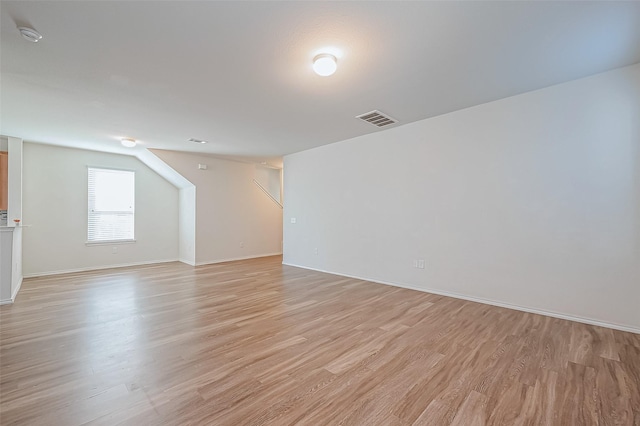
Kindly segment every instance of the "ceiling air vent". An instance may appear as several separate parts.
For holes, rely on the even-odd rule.
[[[380,112],[380,111],[375,110],[355,117],[369,123],[377,127],[383,127],[397,123],[397,120],[394,119]]]
[[[207,142],[208,141],[192,138],[188,139],[189,142],[192,142],[202,144],[206,144]]]

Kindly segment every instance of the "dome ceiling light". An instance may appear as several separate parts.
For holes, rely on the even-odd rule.
[[[35,43],[39,41],[43,38],[43,36],[35,30],[31,28],[25,27],[18,27],[18,29],[24,39]]]
[[[136,146],[136,140],[131,138],[122,138],[121,140],[121,144],[126,147],[131,148]]]
[[[313,62],[313,69],[315,73],[321,76],[329,76],[335,73],[337,66],[337,60],[335,56],[327,53],[323,53],[318,55],[314,57]]]

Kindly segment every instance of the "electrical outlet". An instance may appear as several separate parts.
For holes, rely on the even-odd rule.
[[[314,254],[317,255],[318,255],[319,252],[317,246],[314,250]]]
[[[292,224],[296,224],[296,218],[292,217],[290,220],[290,221]]]
[[[418,260],[413,260],[413,266],[414,268],[418,268]]]
[[[421,259],[418,260],[418,266],[416,266],[420,269],[424,269],[425,267],[425,260]]]

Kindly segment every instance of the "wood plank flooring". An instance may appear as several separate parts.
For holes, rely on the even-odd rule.
[[[192,268],[180,263],[174,263],[27,279],[15,304],[0,307],[0,423],[4,425],[267,425],[640,425],[640,335],[587,325],[280,265],[280,256]]]

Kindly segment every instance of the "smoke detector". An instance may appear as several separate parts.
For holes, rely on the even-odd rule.
[[[31,42],[36,42],[40,41],[43,37],[42,35],[35,30],[31,28],[25,27],[18,27],[18,29],[24,39]]]
[[[398,121],[384,114],[377,110],[374,110],[367,113],[356,116],[356,118],[360,119],[377,127],[383,127],[397,123]]]

